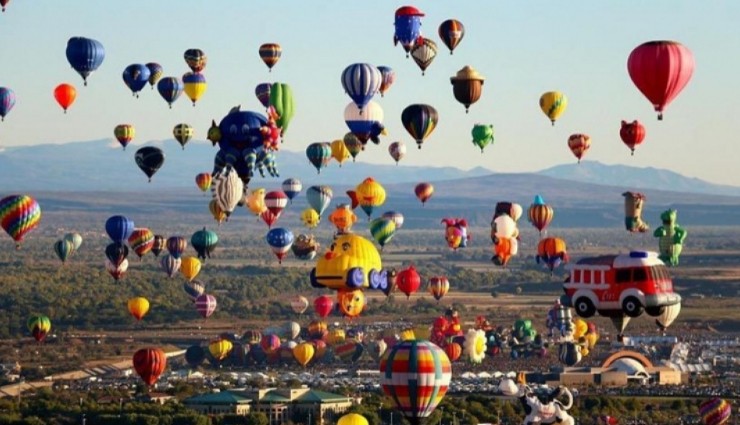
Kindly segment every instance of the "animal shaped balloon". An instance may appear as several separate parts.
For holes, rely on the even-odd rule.
[[[470,105],[471,105],[479,100],[481,96],[485,77],[480,74],[473,68],[467,65],[456,73],[456,75],[450,78],[453,88],[453,93],[456,100],[464,105],[467,114]]]
[[[679,263],[679,257],[682,251],[683,243],[687,235],[686,230],[677,224],[677,210],[670,209],[663,212],[660,217],[663,224],[654,231],[654,237],[659,238],[659,245],[660,253],[659,258],[668,265],[676,267]]]
[[[445,218],[440,222],[446,226],[445,233],[445,239],[449,247],[455,250],[462,247],[466,247],[468,242],[470,239],[470,235],[468,235],[467,222],[465,219],[457,218]]]
[[[472,143],[480,149],[482,154],[485,147],[494,142],[494,132],[492,124],[475,124],[471,132],[473,138]]]
[[[623,142],[631,151],[631,155],[634,155],[635,148],[644,141],[646,133],[645,127],[636,120],[630,123],[621,120],[620,137]]]

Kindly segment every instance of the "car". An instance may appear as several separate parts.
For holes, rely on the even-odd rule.
[[[632,318],[638,317],[644,312],[651,316],[657,317],[663,313],[665,308],[681,302],[681,296],[673,291],[673,285],[667,267],[658,257],[658,253],[650,251],[632,251],[628,254],[608,255],[585,258],[565,267],[570,273],[563,286],[565,294],[562,301],[566,306],[573,307],[579,317],[588,318],[598,313],[604,316],[612,316],[620,312]]]

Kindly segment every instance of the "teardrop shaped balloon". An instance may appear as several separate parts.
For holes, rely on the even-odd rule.
[[[128,300],[127,305],[129,313],[137,320],[141,320],[146,314],[149,311],[150,305],[149,301],[143,297],[136,297]]]
[[[137,98],[139,92],[145,87],[149,80],[151,72],[149,68],[142,64],[131,64],[125,68],[122,74],[122,78],[127,87],[131,90],[133,95]]]
[[[57,102],[63,109],[66,114],[68,108],[73,104],[76,98],[76,91],[75,87],[69,84],[64,83],[58,85],[54,90],[54,97]]]
[[[210,190],[212,182],[212,177],[210,173],[204,172],[205,173],[200,173],[196,175],[195,180],[196,186],[203,192],[207,192]]]
[[[271,72],[271,70],[280,59],[282,54],[282,49],[280,45],[276,43],[264,43],[259,48],[259,55],[262,60]]]
[[[416,185],[414,191],[417,198],[421,201],[423,206],[429,198],[430,199],[434,192],[434,188],[432,184],[427,182],[423,182]]]
[[[15,93],[12,89],[5,87],[0,87],[0,120],[4,121],[5,116],[12,110],[16,102],[16,97]]]
[[[207,294],[203,294],[195,300],[195,307],[198,312],[202,317],[207,318],[211,316],[216,309],[217,305],[217,300],[213,295]]]
[[[201,269],[201,263],[199,259],[191,256],[187,256],[182,258],[180,270],[181,273],[188,281],[192,281],[199,273]]]
[[[155,243],[155,236],[152,231],[146,228],[135,228],[128,239],[129,245],[139,258],[141,258],[146,254],[151,251]]]
[[[378,66],[378,69],[381,73],[381,84],[379,90],[382,98],[384,95],[394,83],[396,78],[396,74],[394,70],[387,66]]]
[[[164,77],[159,80],[157,84],[157,88],[160,95],[168,104],[170,109],[172,108],[172,104],[179,98],[184,90],[183,84],[178,77]]]
[[[71,37],[68,41],[66,49],[66,56],[69,63],[76,72],[83,78],[84,84],[86,87],[88,76],[98,69],[104,60],[105,56],[105,50],[102,44],[96,40],[84,37]]]
[[[10,195],[0,199],[0,225],[13,239],[16,243],[16,249],[19,249],[24,238],[28,233],[38,227],[41,219],[41,210],[39,204],[31,197],[27,195]]]
[[[125,151],[127,145],[132,141],[135,136],[135,129],[133,125],[129,124],[118,124],[114,129],[114,135]]]
[[[282,184],[282,189],[283,191],[292,204],[292,200],[300,193],[302,189],[302,185],[301,181],[296,178],[289,178],[284,180]]]
[[[145,174],[148,177],[148,181],[151,182],[151,179],[156,172],[160,169],[164,162],[165,156],[162,150],[156,147],[148,146],[147,147],[143,147],[138,150],[135,155],[135,160],[137,165]]]
[[[465,27],[461,22],[455,19],[449,19],[442,22],[438,28],[438,34],[440,38],[450,51],[451,56],[455,49],[462,40],[465,34]]]
[[[569,148],[573,154],[578,160],[579,164],[586,152],[590,149],[591,143],[591,138],[587,134],[573,134],[569,137],[567,142]]]
[[[388,148],[389,154],[393,158],[397,165],[400,160],[405,156],[406,152],[406,146],[401,141],[397,141],[390,144]]]
[[[553,126],[555,125],[555,121],[560,117],[567,107],[568,103],[567,97],[562,93],[558,91],[549,91],[540,96],[539,105],[542,111],[550,120]]]
[[[150,72],[149,76],[148,81],[152,89],[154,89],[154,87],[158,82],[161,78],[163,74],[163,69],[161,65],[155,62],[150,62],[145,65],[149,70]]]
[[[635,148],[644,141],[646,133],[645,127],[640,122],[636,120],[630,123],[623,120],[621,122],[620,137],[625,145],[631,150],[631,154],[634,155]]]
[[[203,96],[207,89],[207,82],[205,76],[199,73],[185,73],[182,78],[183,90],[195,107],[197,101]]]
[[[410,52],[411,56],[422,71],[422,75],[424,75],[427,68],[431,65],[437,54],[437,46],[435,42],[430,39],[421,37],[421,40],[415,43]]]
[[[438,111],[433,107],[426,104],[411,104],[402,111],[401,120],[406,130],[415,140],[420,150],[422,145],[434,130],[439,120]]]
[[[164,371],[167,363],[167,357],[163,350],[156,348],[147,348],[138,350],[134,355],[132,361],[134,369],[148,387],[149,386],[153,385]]]
[[[74,251],[74,245],[71,241],[60,239],[53,244],[54,251],[57,256],[62,262],[64,264],[69,257]]]
[[[207,57],[205,53],[200,49],[192,48],[188,49],[184,52],[184,59],[188,66],[192,71],[194,73],[199,73],[203,71],[206,66],[207,62]]]
[[[272,83],[259,83],[255,88],[255,95],[262,105],[267,109],[270,105],[270,94]]]

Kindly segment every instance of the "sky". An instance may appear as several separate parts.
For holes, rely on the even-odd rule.
[[[481,166],[496,172],[528,172],[576,161],[567,147],[567,137],[574,132],[592,136],[592,147],[584,159],[613,164],[663,168],[716,183],[740,185],[739,156],[733,145],[740,128],[735,112],[740,111],[740,29],[740,2],[673,0],[567,1],[436,1],[272,0],[130,0],[123,2],[92,0],[12,0],[0,18],[0,85],[14,89],[18,103],[0,125],[0,148],[111,138],[116,124],[129,123],[136,127],[135,144],[172,138],[172,126],[182,122],[195,126],[195,143],[203,143],[212,118],[217,122],[236,104],[244,110],[264,111],[254,95],[254,87],[261,82],[285,82],[293,88],[297,108],[281,149],[303,152],[309,143],[339,139],[348,131],[342,114],[350,99],[341,87],[340,76],[346,66],[358,62],[389,66],[397,72],[396,82],[383,97],[374,98],[384,108],[387,133],[380,146],[370,145],[356,160],[373,163],[393,163],[386,146],[399,139],[407,145],[407,154],[400,165],[447,165],[466,169]],[[630,51],[643,42],[663,39],[679,41],[692,50],[697,67],[686,89],[666,108],[664,121],[658,122],[652,107],[632,83],[625,67]],[[180,76],[189,70],[182,56],[187,48],[201,48],[207,55],[207,92],[194,108],[184,93],[171,110],[157,92],[146,87],[137,100],[122,81],[123,68],[132,63],[160,62],[166,76]],[[392,45],[394,10],[409,3],[424,11],[421,33],[437,42],[440,51],[424,76],[400,46]],[[101,41],[107,53],[104,62],[83,87],[81,78],[69,65],[64,54],[68,38],[80,35]],[[401,123],[401,110],[413,103],[428,103],[439,111],[440,123],[419,151]],[[454,99],[450,77],[467,64],[486,76],[482,97],[466,114],[463,106]],[[569,106],[554,128],[539,108],[538,100],[543,91],[560,90],[568,96]],[[645,124],[648,136],[632,157],[619,138],[620,121],[636,119]],[[451,56],[437,36],[438,24],[452,17],[465,24],[466,36]],[[496,141],[482,153],[471,143],[470,131],[475,123],[494,124]],[[53,88],[64,81],[78,87],[77,101],[65,115],[52,97]],[[283,56],[270,73],[258,55],[259,45],[275,41],[282,46]]]

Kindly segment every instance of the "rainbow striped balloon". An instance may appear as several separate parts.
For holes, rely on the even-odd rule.
[[[16,249],[20,249],[20,245],[25,235],[29,232],[37,227],[41,218],[41,210],[39,205],[32,197],[25,195],[10,195],[0,200],[0,224],[5,231],[16,241]]]
[[[420,419],[429,416],[445,396],[451,379],[451,364],[445,352],[438,346],[428,341],[409,340],[400,342],[394,345],[380,363],[381,383],[383,390],[394,402],[403,415],[414,425],[420,424]]]
[[[722,425],[727,423],[731,414],[731,405],[726,401],[719,398],[713,398],[702,403],[699,407],[699,412],[705,425]]]

